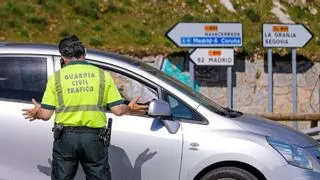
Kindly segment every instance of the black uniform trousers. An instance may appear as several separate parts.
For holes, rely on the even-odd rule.
[[[111,180],[111,176],[110,169],[108,161],[108,153],[107,148],[104,144],[99,138],[98,134],[92,133],[66,132],[64,132],[61,138],[54,141],[53,148],[52,172],[51,177],[52,180],[72,180],[77,172],[79,162],[80,162],[86,175],[86,180]]]

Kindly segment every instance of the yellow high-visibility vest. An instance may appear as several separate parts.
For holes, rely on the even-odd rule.
[[[104,128],[107,122],[105,111],[107,107],[111,108],[111,107],[122,104],[123,100],[118,90],[115,85],[110,73],[91,65],[86,61],[75,60],[68,63],[68,65],[59,71],[55,72],[49,79],[46,88],[41,104],[41,108],[52,110],[55,110],[56,115],[55,119],[55,123],[61,123],[65,126],[85,126],[95,128]]]

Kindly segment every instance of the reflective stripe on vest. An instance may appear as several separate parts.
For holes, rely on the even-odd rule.
[[[105,89],[105,80],[104,71],[101,69],[99,69],[99,76],[100,80],[99,91],[98,104],[96,105],[83,105],[69,106],[65,106],[64,103],[62,89],[61,81],[60,76],[60,71],[56,72],[55,75],[55,84],[58,101],[58,108],[56,109],[56,113],[74,112],[81,111],[105,111],[106,107],[103,106],[104,93]]]

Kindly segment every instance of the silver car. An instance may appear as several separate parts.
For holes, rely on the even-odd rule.
[[[193,91],[160,71],[143,63],[130,58],[100,51],[88,50],[87,59],[90,63],[110,71],[122,95],[128,100],[141,95],[141,102],[150,102],[149,115],[134,115],[130,114],[118,117],[107,111],[107,117],[113,118],[112,135],[111,144],[109,148],[109,158],[113,180],[120,180],[225,180],[320,180],[320,153],[318,143],[302,133],[271,121],[221,107],[202,95]],[[41,101],[48,77],[61,68],[59,53],[55,46],[45,45],[2,43],[0,49],[0,180],[41,180],[50,179],[52,145],[53,139],[51,129],[53,125],[53,118],[48,122],[39,121],[29,122],[23,118],[21,109],[33,107],[30,103],[32,98]],[[86,179],[80,166],[75,179]]]

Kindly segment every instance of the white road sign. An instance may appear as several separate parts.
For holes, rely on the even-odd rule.
[[[170,29],[166,34],[169,39],[179,47],[186,47],[190,48],[203,47],[241,47],[243,38],[242,28],[242,24],[238,23],[178,23]]]
[[[271,48],[272,47],[289,47],[296,48],[305,46],[312,38],[313,36],[312,34],[304,25],[300,24],[263,24],[263,47]]]
[[[209,48],[197,48],[190,54],[190,58],[196,65],[203,66],[232,66],[234,63],[234,50],[232,49],[227,49]]]

